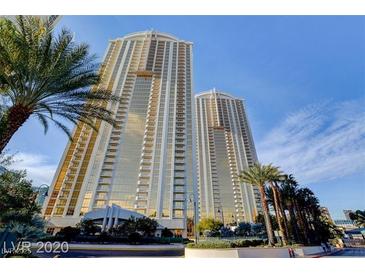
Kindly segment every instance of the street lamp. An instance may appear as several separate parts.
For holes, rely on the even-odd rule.
[[[236,215],[232,214],[232,218],[234,225],[237,225],[237,221],[235,216]]]
[[[195,195],[192,192],[189,196],[189,202],[192,203],[193,203],[193,212],[194,212],[193,216],[194,226],[193,225],[195,238],[195,243],[198,243],[198,239],[197,222],[196,205]]]
[[[36,192],[37,194],[36,198],[38,201],[38,198],[41,192],[41,189],[44,187],[48,188],[47,189],[42,195],[45,197],[49,196],[48,195],[49,186],[47,184],[43,184],[39,186]]]
[[[219,209],[216,211],[219,213],[221,213],[221,216],[222,220],[224,226],[225,224],[224,219],[223,208]]]

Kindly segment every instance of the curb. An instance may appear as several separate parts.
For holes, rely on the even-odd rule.
[[[323,253],[310,257],[311,258],[320,258],[325,256],[332,255],[336,254],[342,251],[342,249],[338,249],[340,250],[336,250],[329,253]]]

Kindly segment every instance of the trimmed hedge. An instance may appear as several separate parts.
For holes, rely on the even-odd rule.
[[[187,244],[188,249],[189,248],[208,249],[223,248],[232,248],[249,247],[253,247],[265,244],[262,240],[240,240],[228,241],[220,240],[218,241],[206,241],[200,242],[197,244],[195,243],[191,243]]]
[[[119,244],[162,244],[181,243],[185,244],[191,242],[189,239],[178,237],[139,237],[135,234],[131,237],[114,237],[110,235],[103,234],[101,235],[93,235],[95,236],[87,235],[79,235],[71,239],[61,236],[63,235],[51,236],[45,237],[38,240],[38,241],[45,242],[49,241],[50,242],[61,241],[59,242],[65,241],[71,243],[71,242],[76,243],[84,243],[107,244],[114,244],[112,243]]]

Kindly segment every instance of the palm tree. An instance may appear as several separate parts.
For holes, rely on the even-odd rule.
[[[83,43],[79,44],[74,43],[72,33],[64,28],[58,35],[55,35],[50,24],[32,16],[18,16],[15,24],[6,19],[0,19],[0,95],[7,103],[0,108],[0,154],[17,130],[32,116],[36,117],[42,125],[46,134],[50,121],[67,134],[71,140],[70,130],[59,118],[75,124],[82,122],[96,130],[96,122],[101,120],[113,124],[112,112],[106,108],[108,103],[119,99],[103,89],[100,84],[101,78],[94,63],[95,57],[89,54],[89,46]]]
[[[291,239],[292,241],[292,237],[290,235],[287,216],[285,210],[284,203],[282,195],[281,185],[286,179],[288,175],[284,174],[280,179],[279,181],[275,181],[274,184],[276,189],[278,200],[279,211],[281,215],[284,228],[286,234],[287,240]],[[279,184],[280,182],[280,186]]]
[[[349,215],[351,220],[353,220],[358,227],[365,227],[365,209],[364,211],[358,210],[356,210],[354,214],[352,211]]]
[[[280,203],[279,200],[278,188],[276,184],[274,183],[280,181],[284,175],[283,174],[279,169],[279,168],[274,166],[271,164],[264,166],[264,167],[266,171],[267,179],[271,188],[273,196],[273,200],[275,212],[279,228],[281,232],[283,245],[287,245],[287,234],[285,229],[285,225],[283,223],[284,213],[281,209]]]
[[[298,189],[296,198],[297,212],[300,221],[302,225],[303,231],[305,235],[305,239],[307,243],[315,241],[316,235],[315,231],[316,227],[316,223],[318,223],[321,215],[318,198],[314,194],[309,188],[301,188]]]
[[[269,245],[274,245],[274,238],[272,228],[267,201],[265,190],[265,185],[267,180],[267,176],[265,166],[258,163],[256,163],[247,170],[242,172],[239,176],[241,182],[246,183],[252,184],[257,186],[260,192],[261,200],[267,233],[268,237]]]
[[[296,197],[298,189],[298,182],[297,182],[292,174],[288,174],[290,175],[286,176],[285,180],[281,182],[280,193],[283,206],[288,210],[289,214],[289,219],[291,234],[291,238],[297,241],[297,242],[301,242],[302,241],[301,236],[298,225],[298,219],[296,215],[295,209]]]

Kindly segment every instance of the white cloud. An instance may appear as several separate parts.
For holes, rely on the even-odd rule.
[[[45,156],[40,154],[22,153],[17,153],[14,157],[14,163],[10,167],[11,169],[22,170],[27,170],[27,178],[33,180],[33,185],[38,186],[42,184],[46,184],[50,185],[57,167],[57,166],[49,163],[49,159]]]
[[[324,102],[308,106],[289,115],[285,120],[272,130],[268,134],[262,141],[257,144],[259,158],[262,163],[273,163],[280,166],[287,173],[293,173],[298,180],[305,184],[331,180],[360,172],[365,170],[365,100],[349,101],[340,103]]]

